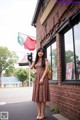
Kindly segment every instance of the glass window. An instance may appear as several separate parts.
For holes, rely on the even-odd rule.
[[[50,67],[51,65],[51,57],[50,46],[47,48],[47,57],[49,64]]]
[[[64,34],[64,41],[65,55],[66,72],[65,79],[68,80],[73,80],[77,79],[80,80],[80,33],[79,35],[80,29],[80,23],[78,23],[78,24],[72,27],[69,31]]]
[[[80,23],[74,26],[74,32],[75,46],[75,54],[76,58],[75,62],[76,60],[76,66],[75,64],[76,68],[76,72],[75,70],[76,74],[76,79],[79,79],[80,81]]]
[[[48,63],[49,67],[48,65],[49,68],[49,71],[51,71],[51,47],[50,45],[47,49],[47,55]]]
[[[47,48],[47,57],[49,64],[49,68],[51,69],[52,73],[52,80],[57,80],[57,65],[56,60],[57,62],[56,57],[56,42],[55,42],[48,47]]]
[[[52,77],[53,80],[57,80],[57,65],[56,52],[56,42],[52,44],[52,70],[53,71],[52,74],[53,72]]]

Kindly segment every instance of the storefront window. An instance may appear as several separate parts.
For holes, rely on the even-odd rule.
[[[57,68],[56,55],[56,42],[52,43],[48,48],[47,46],[47,57],[49,64],[50,69],[51,67],[52,75],[52,80],[57,80]]]
[[[66,71],[65,79],[68,80],[77,80],[75,79],[80,80],[80,33],[79,35],[80,29],[80,21],[78,24],[74,26],[68,31],[64,34],[64,38],[65,42],[64,40],[65,48],[65,57]]]
[[[52,44],[52,68],[53,72],[52,76],[52,80],[57,80],[57,66],[56,53],[56,42]]]
[[[51,51],[50,53],[51,49],[50,51],[50,45],[47,49],[47,57],[49,65],[50,67],[51,65]]]
[[[74,35],[75,39],[74,37],[75,41],[75,48],[76,62],[76,79],[79,79],[80,81],[80,22],[79,24],[74,26]]]

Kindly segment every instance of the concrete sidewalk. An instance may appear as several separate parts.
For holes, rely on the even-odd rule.
[[[27,101],[29,102],[25,102],[11,103],[3,105],[0,105],[0,113],[3,112],[8,112],[9,114],[9,119],[8,120],[36,120],[37,112],[37,108],[36,103],[35,103],[31,101]],[[51,113],[48,107],[46,105],[45,115],[45,119],[43,120],[57,120],[53,115],[52,111]],[[8,119],[4,119],[6,120]]]

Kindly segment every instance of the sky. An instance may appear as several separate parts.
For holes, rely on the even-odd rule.
[[[17,40],[18,32],[29,35],[35,37],[36,37],[36,30],[34,26],[31,26],[31,24],[34,13],[37,1],[38,0],[0,0],[0,46],[4,46],[9,47],[7,48],[11,51],[15,51],[16,53],[19,57],[19,62],[22,59],[25,54],[30,52],[29,50],[25,49],[24,50],[24,46],[22,46],[19,44]],[[34,50],[33,53],[35,52]]]

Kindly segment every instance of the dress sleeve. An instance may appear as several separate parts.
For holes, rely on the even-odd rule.
[[[45,61],[48,61],[47,57],[46,59],[45,57]]]

